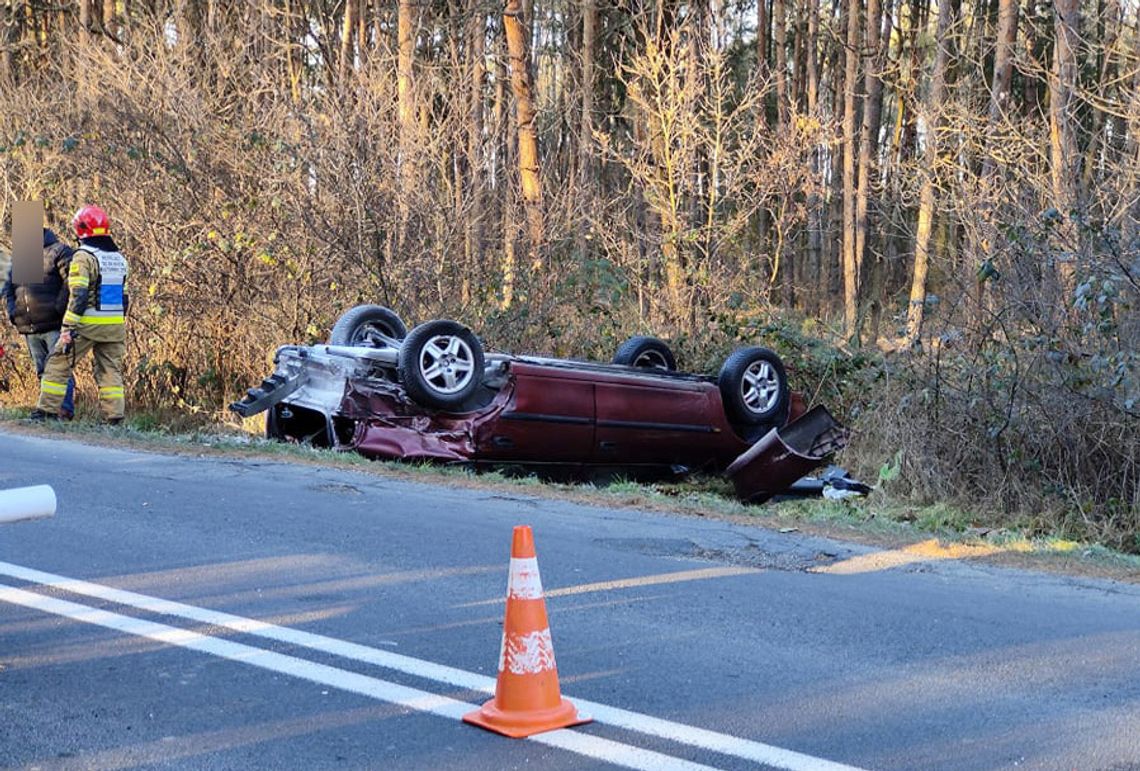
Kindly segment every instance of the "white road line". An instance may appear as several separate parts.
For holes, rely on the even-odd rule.
[[[0,600],[94,625],[215,656],[406,707],[410,709],[457,720],[478,706],[383,680],[238,643],[203,635],[187,630],[138,619],[14,588],[0,588]],[[717,771],[714,767],[692,762],[653,751],[563,729],[533,736],[527,740],[630,768],[645,771]]]
[[[382,667],[447,684],[491,694],[495,693],[495,678],[317,634],[281,627],[251,619],[91,583],[0,561],[0,574],[26,581],[153,612],[218,626],[238,632],[299,646]],[[586,700],[566,694],[583,711],[592,715],[595,721],[791,771],[859,771],[853,767],[785,749]]]

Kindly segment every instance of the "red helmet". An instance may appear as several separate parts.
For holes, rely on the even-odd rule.
[[[110,225],[108,216],[100,207],[92,205],[86,205],[79,209],[74,216],[71,223],[79,239],[110,234]]]

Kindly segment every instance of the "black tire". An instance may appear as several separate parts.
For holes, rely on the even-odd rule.
[[[677,367],[674,354],[666,343],[654,337],[648,336],[634,336],[625,341],[617,350],[613,359],[613,363],[623,365],[668,371],[676,371]]]
[[[266,414],[266,438],[271,440],[284,441],[284,436],[281,431],[278,415],[278,405],[275,404],[270,406]]]
[[[381,348],[389,346],[382,337],[387,337],[397,341],[402,340],[407,336],[407,328],[398,315],[389,309],[378,305],[360,305],[352,308],[343,314],[333,326],[330,336],[330,345],[359,346]]]
[[[484,354],[482,344],[468,328],[457,322],[449,320],[433,320],[415,327],[407,336],[400,347],[398,365],[398,378],[410,397],[423,406],[442,410],[457,411],[476,391],[482,383],[484,371]]]
[[[789,391],[786,372],[781,359],[774,351],[759,347],[750,347],[736,350],[726,360],[718,376],[718,386],[730,418],[738,422],[752,425],[776,422],[786,415],[789,399]]]

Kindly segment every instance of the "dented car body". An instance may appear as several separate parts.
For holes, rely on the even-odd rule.
[[[245,417],[266,410],[269,438],[355,451],[367,457],[588,472],[613,468],[630,477],[727,470],[742,500],[760,502],[782,491],[843,446],[847,433],[822,406],[808,410],[801,396],[788,390],[782,363],[765,349],[745,349],[729,358],[719,378],[676,372],[667,346],[653,338],[632,338],[619,352],[617,364],[486,353],[470,331],[454,322],[427,322],[406,335],[394,313],[369,334],[335,329],[330,345],[282,346],[275,355],[275,372],[231,409]]]

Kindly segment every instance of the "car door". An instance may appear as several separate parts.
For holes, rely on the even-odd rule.
[[[589,463],[594,442],[594,384],[588,375],[571,369],[516,362],[510,364],[513,392],[507,404],[498,417],[482,426],[477,437],[477,460],[549,463]]]
[[[616,376],[597,380],[595,384],[596,421],[594,462],[604,464],[657,464],[693,467],[704,465],[715,456],[724,439],[723,408],[718,419],[719,395],[712,384],[698,381],[647,375],[643,376]]]

